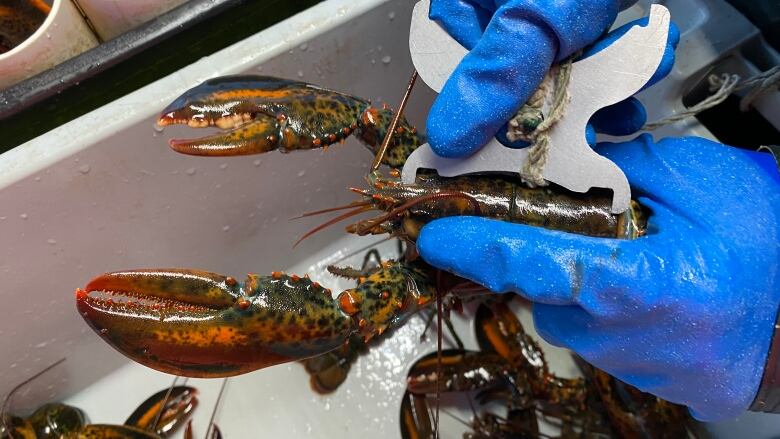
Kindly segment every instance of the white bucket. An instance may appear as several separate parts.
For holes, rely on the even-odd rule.
[[[20,44],[4,54],[0,54],[0,89],[5,88],[41,72],[98,45],[98,41],[87,25],[78,10],[70,0],[54,0],[49,14],[41,26],[28,38]]]

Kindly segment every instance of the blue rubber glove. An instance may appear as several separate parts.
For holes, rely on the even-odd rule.
[[[431,109],[427,123],[428,142],[437,154],[449,157],[460,157],[470,155],[483,145],[499,132],[506,123],[535,90],[554,61],[560,61],[598,39],[614,20],[619,9],[635,2],[614,0],[558,0],[553,2],[537,0],[431,0],[430,17],[436,20],[458,41],[470,50],[448,80]],[[594,117],[593,128],[597,131],[614,135],[625,135],[637,131],[645,122],[647,115],[635,99],[617,105],[610,111],[623,117]],[[674,25],[670,31],[669,47],[653,83],[668,73],[673,65],[673,48],[679,40],[679,33]],[[605,47],[629,29],[631,25],[626,25],[613,32],[587,53],[592,54]],[[646,24],[647,18],[634,23]],[[595,142],[592,129],[589,138]]]
[[[777,169],[761,165],[758,159],[771,160],[771,155],[743,151],[698,138],[666,139],[655,145],[648,134],[627,143],[599,145],[599,153],[614,161],[627,174],[634,196],[651,210],[648,235],[631,241],[588,237],[551,230],[472,217],[454,217],[434,221],[423,229],[416,244],[422,257],[431,264],[484,285],[495,292],[516,291],[534,302],[533,314],[538,334],[553,344],[574,350],[589,362],[628,383],[673,402],[687,405],[698,420],[711,421],[736,416],[749,407],[758,389],[780,303],[780,180]]]

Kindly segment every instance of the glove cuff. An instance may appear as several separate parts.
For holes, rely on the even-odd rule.
[[[762,380],[757,395],[749,409],[751,411],[773,413],[780,413],[780,313],[774,325],[774,332],[769,350]]]

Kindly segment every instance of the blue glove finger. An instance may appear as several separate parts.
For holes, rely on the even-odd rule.
[[[614,136],[624,136],[633,134],[640,130],[645,124],[647,120],[647,114],[645,108],[638,99],[632,97],[615,104],[601,109],[594,114],[589,121],[597,132]]]
[[[470,53],[466,55],[447,82],[432,107],[427,120],[427,131],[430,145],[437,154],[448,157],[463,157],[471,154],[490,140],[537,87],[555,59],[564,58],[598,37],[614,19],[618,5],[616,0],[591,0],[585,5],[578,1],[548,3],[538,0],[513,0],[498,8],[481,38]]]
[[[450,35],[464,47],[470,49],[474,47],[482,36],[484,30],[487,26],[493,13],[493,10],[488,10],[473,2],[466,0],[432,0],[430,5],[429,18],[438,22],[447,32]]]
[[[495,292],[518,292],[532,301],[557,305],[578,304],[586,276],[604,270],[614,270],[616,257],[627,266],[635,266],[635,249],[629,241],[594,238],[524,225],[473,217],[451,217],[434,221],[424,227],[417,241],[417,248],[423,258],[432,265],[483,285]]]

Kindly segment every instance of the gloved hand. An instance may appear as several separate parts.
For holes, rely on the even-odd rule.
[[[550,343],[573,350],[589,362],[628,383],[673,402],[687,405],[697,419],[708,421],[733,417],[748,408],[756,394],[764,368],[780,300],[780,178],[769,154],[747,152],[698,138],[666,139],[655,145],[648,134],[627,143],[599,145],[598,151],[621,167],[631,184],[634,197],[651,211],[648,234],[633,241],[587,237],[551,230],[472,217],[454,217],[434,221],[423,229],[416,244],[421,255],[428,263],[479,283],[496,292],[516,291],[534,302],[533,316],[538,333]]]
[[[430,110],[426,129],[430,145],[437,154],[449,157],[468,156],[490,140],[533,93],[554,61],[560,61],[598,39],[613,22],[619,9],[634,3],[634,0],[559,0],[554,2],[535,0],[431,0],[430,18],[437,20],[457,41],[470,50],[448,80]],[[625,135],[637,131],[645,122],[647,116],[638,101],[631,99],[597,114],[591,122],[596,131],[614,135]],[[679,33],[674,25],[670,31],[669,47],[653,83],[670,72],[673,62],[673,49],[679,39]],[[588,53],[593,54],[627,31],[629,24],[614,32]],[[610,114],[621,114],[621,118],[610,118]],[[595,144],[595,137],[590,130],[589,137]]]

